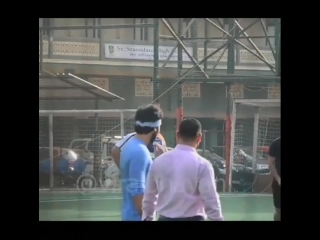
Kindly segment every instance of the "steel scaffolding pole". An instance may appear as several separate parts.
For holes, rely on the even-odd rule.
[[[205,38],[204,41],[205,39],[204,44],[204,54],[202,55],[206,56],[207,55],[208,43],[209,41],[207,40],[208,36],[208,23],[206,20],[204,23],[204,34]],[[204,62],[204,70],[206,73],[208,66],[207,64],[208,62],[206,59]]]
[[[228,24],[229,28],[228,30],[230,34],[228,34],[228,48],[227,67],[227,74],[234,74],[235,66],[235,45],[233,40],[235,36],[235,26],[236,20],[232,18],[228,18]]]
[[[43,67],[42,69],[43,61],[43,32],[41,29],[39,32],[40,36],[40,40],[39,41],[40,47],[39,52],[40,50],[39,57],[39,71],[41,74]]]
[[[102,184],[100,180],[102,175],[101,162],[101,136],[99,133],[99,114],[97,113],[96,112],[94,116],[95,120],[95,128],[94,133],[92,137],[93,141],[93,150],[94,154],[93,165],[93,174],[96,180],[97,178],[100,186],[98,187],[101,187],[101,183]],[[96,96],[94,103],[94,106],[95,110],[99,110],[99,100]]]
[[[191,27],[191,37],[197,38],[198,34],[197,22],[194,22]],[[194,57],[197,62],[198,60],[198,46],[197,42],[192,42],[193,57]],[[181,37],[180,35],[179,37]]]
[[[227,189],[224,190],[227,192],[231,191],[230,184],[230,178],[232,166],[231,164],[230,149],[227,147],[231,145],[231,100],[232,102],[231,96],[229,93],[230,87],[230,83],[228,82],[226,83],[227,95],[227,104],[226,113],[225,132],[226,146],[225,150],[226,162],[226,173],[225,180]],[[228,28],[229,33],[227,34],[228,38],[228,46],[227,67],[227,74],[234,74],[235,68],[235,47],[234,40],[233,40],[235,36],[235,28],[236,20],[233,18],[228,18],[228,24],[229,30]]]
[[[252,173],[256,174],[255,173],[257,168],[257,158],[258,146],[259,128],[259,108],[257,108],[255,109],[254,120],[254,124],[253,141],[253,150],[252,159],[253,157],[252,164]]]
[[[50,166],[50,181],[49,179],[50,186],[51,191],[54,187],[54,158],[53,141],[53,115],[51,114],[49,114],[49,148]]]
[[[156,100],[156,103],[159,103],[159,98],[158,100],[159,94],[159,20],[158,18],[154,18],[154,32],[153,30],[154,36],[154,58],[153,77],[153,100]]]
[[[181,81],[179,80],[181,76],[183,67],[183,57],[182,52],[183,54],[183,48],[182,44],[178,44],[178,57],[177,61],[178,73],[178,78],[176,82],[177,82]],[[178,120],[178,113],[179,114],[180,114],[183,108],[183,103],[182,88],[182,84],[181,82],[176,86],[177,90],[177,118]],[[178,21],[178,36],[181,36],[182,34],[182,18],[179,18]],[[174,145],[178,144],[177,143],[176,134],[176,132],[174,138],[175,142]],[[179,127],[179,125],[178,127],[179,122],[177,120],[176,124],[177,124],[176,129],[177,131]],[[179,119],[179,120],[183,120],[181,119]]]
[[[98,29],[98,34],[100,49],[99,60],[102,61],[103,61],[104,55],[104,51],[103,51],[104,49],[102,48],[103,44],[103,39],[102,34],[104,33],[103,30],[104,29]],[[101,18],[98,18],[98,26],[102,25],[101,24]]]
[[[281,76],[281,19],[277,19],[275,25],[275,34],[276,38],[275,38],[276,56],[275,60],[276,64],[276,71],[278,76]]]

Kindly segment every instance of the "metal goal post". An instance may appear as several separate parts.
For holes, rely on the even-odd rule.
[[[268,168],[268,164],[267,160],[268,154],[268,148],[272,141],[280,136],[281,128],[281,106],[280,99],[235,99],[233,102],[233,106],[231,118],[231,132],[230,159],[229,168],[226,173],[226,178],[228,185],[228,190],[232,192],[232,169],[237,164],[250,168],[251,166],[253,174],[257,174],[257,169]],[[247,154],[249,156],[244,159],[243,153]]]

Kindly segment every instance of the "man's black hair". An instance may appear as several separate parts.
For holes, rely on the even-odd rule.
[[[180,123],[179,130],[179,134],[182,139],[182,140],[191,141],[195,140],[200,133],[201,135],[202,129],[201,123],[197,120],[193,118],[189,119],[185,119]]]
[[[163,118],[163,114],[159,106],[152,104],[151,104],[138,108],[135,115],[135,121],[139,121],[143,123],[146,122],[155,122]],[[136,125],[135,126],[135,132],[138,134],[147,134],[155,130],[155,128],[147,127],[143,127]]]

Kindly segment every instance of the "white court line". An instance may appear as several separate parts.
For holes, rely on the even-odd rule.
[[[39,200],[39,203],[45,203],[62,202],[69,202],[88,201],[93,201],[112,200],[122,200],[122,197],[116,196],[109,196],[111,197],[99,198],[90,198],[72,199],[65,199]],[[220,194],[220,197],[225,198],[243,198],[260,197],[270,197],[273,195],[267,194]]]

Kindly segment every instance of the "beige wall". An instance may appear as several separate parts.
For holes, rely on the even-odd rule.
[[[136,39],[133,38],[133,28],[128,28],[124,29],[106,29],[102,30],[102,36],[103,40],[113,40],[134,41],[143,43],[147,41],[143,40],[140,40],[140,28],[136,28]],[[83,25],[85,25],[85,18],[54,18],[52,22],[54,26]],[[86,30],[55,30],[53,35],[56,37],[69,37],[86,38]],[[101,18],[101,24],[131,24],[135,22],[133,18]],[[260,23],[259,22],[246,31],[249,36],[265,36],[263,31]],[[209,24],[208,33],[208,37],[223,37],[223,33],[219,30]],[[204,37],[205,32],[204,25],[205,20],[201,18],[197,19],[198,27],[198,37]],[[254,21],[256,19],[240,18],[239,21],[240,25],[244,28]],[[169,31],[166,28],[160,20],[160,35],[170,35]],[[252,39],[258,46],[265,46],[266,39]],[[153,42],[153,28],[148,28],[148,38],[147,42]],[[177,30],[178,20],[177,18],[169,19],[175,30]],[[88,38],[93,38],[93,32],[98,30],[88,30],[87,32]],[[269,35],[274,35],[274,28],[270,26],[269,31]],[[241,40],[245,45],[249,44],[247,40],[243,39]],[[88,24],[93,24],[93,20],[88,18]],[[137,23],[141,23],[141,19],[137,18],[135,21]],[[147,23],[153,23],[153,19],[149,18]],[[39,26],[43,25],[42,24],[42,19],[39,19]],[[211,20],[218,24],[216,18]],[[183,21],[183,27],[185,28],[187,24]],[[224,29],[228,30],[227,25]],[[220,19],[222,23],[224,19]]]

